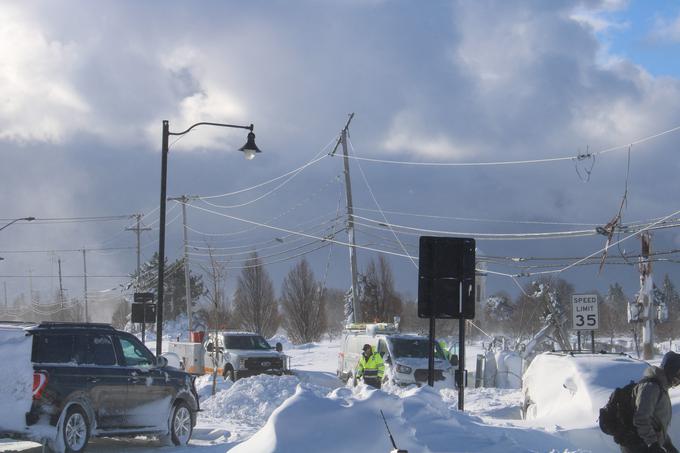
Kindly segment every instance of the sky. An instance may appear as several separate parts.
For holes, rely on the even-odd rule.
[[[192,271],[206,269],[209,250],[228,267],[227,293],[231,293],[249,252],[258,249],[278,290],[288,270],[305,255],[317,278],[330,287],[348,289],[350,281],[344,217],[343,160],[329,156],[350,113],[355,114],[349,127],[350,170],[356,215],[359,270],[384,250],[393,269],[397,290],[413,298],[417,293],[417,259],[419,234],[443,234],[477,238],[478,255],[488,257],[488,292],[505,291],[515,294],[543,270],[572,282],[578,292],[603,291],[617,281],[632,295],[640,284],[634,256],[640,252],[640,239],[632,233],[615,234],[605,267],[576,265],[586,256],[598,256],[607,238],[589,233],[621,214],[621,225],[650,225],[653,221],[678,219],[680,114],[680,1],[441,1],[421,2],[372,0],[149,2],[28,1],[0,3],[0,149],[2,153],[0,215],[4,224],[21,217],[37,217],[33,222],[20,221],[0,231],[0,274],[9,302],[33,289],[44,302],[59,288],[59,260],[68,296],[83,298],[83,248],[86,252],[87,286],[91,299],[114,293],[136,267],[134,214],[143,214],[142,261],[157,251],[162,120],[169,120],[171,132],[180,132],[201,121],[253,126],[262,153],[249,162],[238,153],[248,131],[202,126],[170,143],[167,196],[200,196],[187,207]],[[654,229],[652,249],[671,261],[654,263],[656,279],[667,273],[677,279],[678,228]],[[166,254],[172,261],[182,254],[181,207],[169,201]],[[586,236],[527,240],[527,233],[569,232],[586,230]],[[548,262],[543,258],[561,258],[551,269],[520,267]],[[484,234],[518,234],[502,241]]]

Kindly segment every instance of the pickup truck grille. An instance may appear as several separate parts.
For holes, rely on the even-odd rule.
[[[283,363],[281,358],[273,358],[250,358],[246,359],[245,364],[245,368],[249,370],[269,370],[273,369],[278,370],[282,369]]]
[[[428,369],[416,369],[414,373],[414,377],[417,382],[428,382]],[[434,369],[434,380],[439,381],[444,380],[444,378],[442,370]]]

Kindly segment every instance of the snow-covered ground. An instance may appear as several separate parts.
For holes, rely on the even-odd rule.
[[[457,410],[458,395],[456,389],[404,388],[387,387],[379,391],[361,385],[355,388],[344,386],[335,376],[339,346],[338,341],[296,346],[291,345],[284,337],[276,337],[271,343],[282,342],[285,353],[290,355],[294,376],[259,376],[240,380],[233,384],[218,378],[216,392],[213,397],[211,376],[204,376],[196,380],[202,408],[190,447],[181,448],[162,447],[155,439],[93,439],[88,451],[103,452],[146,452],[157,451],[223,453],[296,452],[314,451],[333,452],[389,452],[392,448],[380,413],[382,409],[398,447],[412,452],[555,452],[618,451],[614,444],[595,427],[596,414],[589,413],[592,423],[584,422],[583,412],[579,413],[578,426],[565,424],[569,418],[560,413],[559,420],[548,417],[529,421],[520,420],[520,408],[523,396],[520,390],[496,389],[465,389],[465,413]],[[2,441],[0,451],[41,451],[39,446],[30,443]],[[680,391],[673,389],[674,422],[671,432],[680,434]],[[467,355],[467,367],[472,370],[476,359],[475,350],[470,348]]]

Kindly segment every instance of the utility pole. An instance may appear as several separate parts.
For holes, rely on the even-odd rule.
[[[141,231],[149,231],[152,229],[148,227],[141,227],[141,222],[142,214],[136,214],[132,216],[136,218],[136,226],[133,228],[126,228],[125,231],[132,231],[136,233],[137,255],[137,282],[136,286],[139,290],[139,280],[141,269]]]
[[[87,274],[86,255],[86,251],[84,248],[82,251],[83,257],[84,279],[84,298],[85,318],[85,322],[89,322],[88,304],[87,283]]]
[[[339,145],[342,144],[346,195],[348,220],[347,225],[349,247],[350,263],[352,283],[352,319],[356,324],[358,317],[359,302],[358,297],[358,275],[356,254],[355,241],[354,222],[351,183],[349,168],[349,160],[347,146],[347,138],[349,125],[355,113],[351,113],[344,128],[341,133],[341,136],[330,155],[334,155]]]
[[[653,340],[653,328],[656,315],[655,311],[653,291],[652,264],[650,260],[651,248],[651,234],[645,231],[641,235],[641,253],[639,265],[640,277],[640,289],[638,297],[638,303],[642,305],[644,314],[642,332],[643,354],[643,359],[648,360],[653,359],[654,355]]]
[[[190,274],[188,247],[188,230],[187,223],[186,206],[189,201],[196,198],[185,195],[180,196],[182,197],[174,198],[169,198],[168,200],[176,201],[180,202],[182,206],[183,226],[184,254],[184,264],[185,286],[185,295],[187,307],[188,330],[189,334],[193,330],[192,321],[192,301],[191,297]]]
[[[59,295],[60,307],[63,311],[64,305],[64,297],[63,290],[62,277],[61,260],[62,259],[58,258],[58,263],[59,283]]]
[[[32,269],[29,269],[29,303],[32,305],[34,303],[33,292],[33,286],[32,273]]]
[[[184,257],[185,294],[187,318],[188,322],[188,330],[190,333],[193,329],[192,317],[193,319],[192,308],[191,288],[190,279],[190,265],[188,251],[188,228],[186,206],[189,201],[197,198],[194,196],[183,195],[180,197],[168,198],[168,201],[176,201],[182,204],[183,227]]]
[[[152,229],[148,227],[141,227],[141,222],[142,214],[136,214],[132,217],[136,217],[136,226],[133,228],[126,228],[126,231],[133,231],[136,233],[137,255],[137,280],[135,286],[136,290],[139,291],[139,283],[141,276],[141,231],[149,231]],[[143,321],[142,326],[142,341],[146,340],[145,339],[145,335],[146,325]]]

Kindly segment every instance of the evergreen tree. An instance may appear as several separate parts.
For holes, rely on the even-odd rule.
[[[179,259],[168,265],[167,257],[164,269],[164,319],[169,320],[176,319],[178,315],[186,313],[187,309],[184,270],[184,259]],[[140,273],[135,272],[130,275],[131,280],[127,286],[139,292],[149,292],[153,293],[157,302],[158,272],[158,253],[154,253],[151,259],[140,266]],[[196,275],[190,270],[190,280],[192,307],[195,307],[200,297],[205,294],[205,290],[202,275]]]

